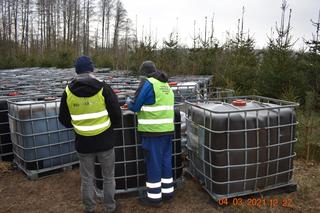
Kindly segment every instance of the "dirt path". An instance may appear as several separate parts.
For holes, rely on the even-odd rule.
[[[121,195],[116,198],[121,205],[121,212],[190,212],[194,213],[201,212],[299,212],[320,212],[320,165],[315,163],[306,163],[303,161],[295,161],[295,171],[294,178],[298,185],[298,191],[290,194],[285,194],[265,197],[266,200],[274,199],[279,200],[286,200],[291,199],[293,204],[285,208],[278,205],[273,208],[262,206],[261,208],[244,206],[230,206],[222,208],[213,202],[208,194],[202,189],[200,185],[190,178],[185,178],[183,187],[177,190],[173,202],[164,204],[161,209],[156,209],[143,207],[138,204],[136,195]],[[7,171],[1,168],[0,173],[0,212],[65,212],[67,213],[83,211],[80,196],[80,178],[78,173],[78,169],[76,169],[55,175],[36,181],[29,181],[20,171]],[[97,212],[103,212],[100,204],[98,204]]]

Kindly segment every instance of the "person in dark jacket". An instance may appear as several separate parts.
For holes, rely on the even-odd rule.
[[[67,86],[62,96],[60,105],[59,120],[65,127],[69,128],[73,127],[76,135],[75,142],[75,147],[78,154],[80,163],[81,187],[82,200],[85,207],[85,212],[94,212],[96,208],[94,182],[94,165],[96,156],[102,167],[103,182],[104,206],[107,212],[113,212],[116,208],[116,203],[114,199],[115,190],[114,167],[115,162],[114,145],[116,134],[113,128],[120,127],[121,116],[121,112],[117,97],[109,85],[96,79],[92,73],[94,69],[93,64],[90,58],[86,56],[81,56],[76,60],[75,67],[77,75]]]
[[[127,100],[128,109],[137,113],[138,121],[138,130],[141,136],[143,150],[145,155],[144,157],[146,165],[147,175],[147,180],[146,184],[147,192],[145,197],[141,197],[139,200],[141,204],[156,207],[160,207],[163,201],[171,200],[173,196],[174,186],[173,187],[172,164],[172,143],[174,128],[174,95],[172,90],[168,84],[168,78],[165,73],[157,70],[154,63],[151,61],[145,61],[140,67],[140,71],[141,75],[147,77],[142,80],[136,93],[133,101]]]

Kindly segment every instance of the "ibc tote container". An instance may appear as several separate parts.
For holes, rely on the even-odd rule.
[[[29,179],[36,179],[40,174],[60,168],[66,167],[78,163],[78,160],[74,146],[74,133],[72,129],[65,128],[58,120],[58,115],[60,103],[60,100],[42,101],[20,101],[8,100],[9,121],[14,155],[14,160],[20,169],[25,172]]]
[[[115,171],[116,193],[124,193],[136,191],[145,187],[146,175],[143,152],[139,135],[137,131],[137,121],[136,114],[128,110],[122,110],[122,124],[121,128],[114,129],[117,133],[117,138],[115,144]],[[174,137],[172,143],[172,169],[174,182],[177,187],[182,183],[182,171],[183,169],[181,143],[181,124],[180,111],[177,106],[175,110],[175,126]],[[101,196],[101,190],[103,190],[101,169],[100,165],[96,160],[95,171],[95,180],[98,195]]]
[[[4,98],[3,100],[0,96],[0,161],[3,160],[12,160],[13,156],[12,149],[12,145],[10,137],[10,130],[9,128],[8,117],[7,102]]]
[[[8,161],[12,161],[13,159],[12,144],[10,136],[10,131],[8,117],[8,111],[7,100],[10,99],[16,99],[26,97],[21,95],[23,94],[17,93],[12,94],[17,96],[0,96],[0,162],[1,160]]]
[[[188,172],[202,182],[206,191],[217,201],[223,198],[231,198],[284,187],[289,186],[296,186],[292,179],[293,171],[293,159],[296,155],[293,150],[294,144],[297,140],[295,134],[295,130],[297,123],[294,109],[298,104],[290,102],[257,96],[243,96],[199,103],[187,103],[187,128],[188,132],[187,137],[187,144],[189,164]]]
[[[187,76],[174,76],[170,77],[169,81],[175,94],[175,100],[178,102],[182,102],[185,100],[191,101],[195,101],[206,98],[211,91],[213,87],[212,88],[213,76],[211,75],[189,75]]]

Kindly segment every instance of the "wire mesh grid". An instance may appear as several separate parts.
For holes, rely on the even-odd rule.
[[[40,174],[60,168],[70,166],[78,163],[77,153],[74,149],[74,133],[72,129],[64,128],[58,120],[58,116],[60,101],[58,100],[43,101],[33,100],[28,98],[27,101],[8,100],[8,112],[12,144],[13,146],[14,160],[20,169],[31,179],[37,179],[39,174]]]
[[[115,151],[116,158],[115,167],[116,193],[140,192],[145,189],[146,175],[143,153],[141,146],[141,143],[139,135],[137,131],[137,118],[135,113],[127,110],[123,110],[122,115],[122,127],[114,130],[118,132],[118,139],[116,140]],[[172,147],[173,148],[172,159],[172,165],[173,177],[176,187],[180,186],[182,179],[182,172],[183,166],[181,144],[181,125],[180,110],[181,104],[175,106],[175,128]],[[102,196],[103,180],[99,162],[96,159],[95,168],[95,177],[96,191],[98,196]]]
[[[0,160],[11,161],[13,160],[13,157],[12,144],[10,136],[10,130],[8,118],[8,111],[7,100],[17,101],[25,99],[32,98],[39,100],[43,100],[49,97],[54,97],[59,96],[63,93],[57,92],[59,93],[53,92],[48,92],[44,94],[35,93],[31,91],[27,92],[29,93],[20,93],[16,94],[13,96],[0,96]]]
[[[294,184],[292,179],[293,167],[293,159],[295,156],[293,149],[294,144],[297,140],[295,136],[295,128],[297,124],[294,109],[298,104],[291,102],[256,96],[243,96],[239,97],[228,97],[221,99],[217,99],[199,103],[187,103],[187,118],[188,140],[187,145],[189,165],[188,172],[199,179],[203,186],[216,201],[222,198],[228,198],[240,196],[268,190]],[[246,101],[246,106],[238,107],[230,103],[237,99],[241,99]]]

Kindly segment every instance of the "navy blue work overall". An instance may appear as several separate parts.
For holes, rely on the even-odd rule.
[[[172,169],[172,141],[173,135],[163,135],[165,136],[153,137],[142,137],[142,147],[144,150],[145,157],[144,155],[147,171],[147,180],[146,184],[147,190],[147,196],[151,201],[156,203],[161,202],[162,198],[166,199],[170,199],[173,195],[174,188],[173,184]]]

